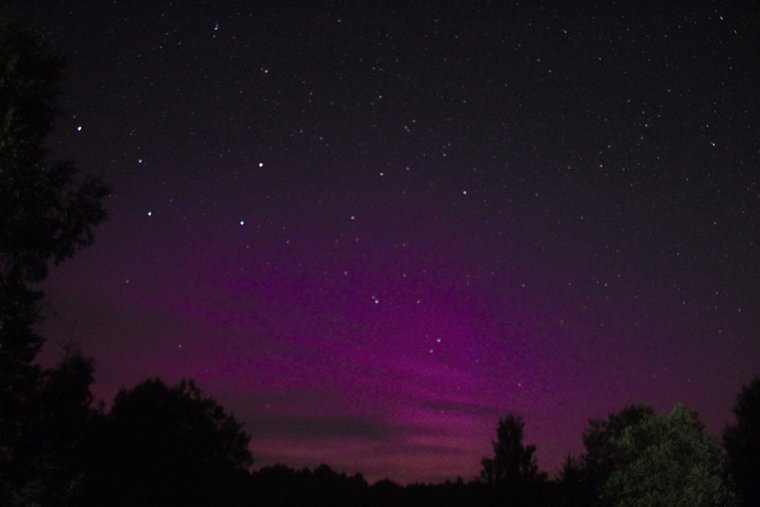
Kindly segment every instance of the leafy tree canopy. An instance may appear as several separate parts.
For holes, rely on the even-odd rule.
[[[728,478],[725,460],[725,453],[717,444],[714,438],[706,433],[696,414],[679,403],[669,415],[651,414],[626,427],[620,435],[610,441],[617,465],[602,489],[602,500],[607,504],[619,507],[666,505],[676,507],[722,506],[729,507],[737,504],[736,494]]]
[[[583,433],[583,441],[585,449],[585,453],[577,464],[580,468],[580,474],[591,490],[590,495],[597,498],[602,486],[619,463],[618,451],[614,444],[615,440],[621,437],[626,428],[637,424],[655,414],[654,410],[649,406],[644,404],[631,405],[616,413],[609,414],[606,419],[590,419],[588,428]]]

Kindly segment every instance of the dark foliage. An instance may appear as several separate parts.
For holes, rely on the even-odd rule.
[[[252,505],[263,506],[316,507],[324,505],[337,506],[369,506],[370,491],[367,483],[360,474],[349,477],[344,474],[338,474],[325,465],[321,465],[312,471],[305,469],[299,471],[280,465],[270,467],[266,467],[252,474],[250,481],[252,501]]]
[[[50,382],[32,362],[39,351],[43,340],[33,329],[41,317],[42,294],[35,286],[47,277],[48,264],[61,262],[92,241],[92,228],[106,217],[100,202],[108,192],[101,184],[90,178],[77,179],[75,166],[70,162],[47,164],[44,140],[50,132],[57,114],[56,105],[65,61],[51,50],[41,34],[22,27],[0,10],[0,492],[4,496],[20,495],[18,479],[45,465],[18,467],[24,456],[15,456],[20,452],[29,452],[29,433],[32,428],[43,427],[46,422],[39,419],[46,409],[40,409],[47,395],[40,388],[51,388]]]
[[[723,442],[729,457],[730,468],[738,488],[743,506],[760,506],[760,377],[756,377],[749,385],[743,387],[737,398],[733,411],[736,417],[736,423],[726,427],[723,433]]]
[[[523,445],[524,421],[520,416],[510,413],[499,421],[497,429],[497,438],[492,443],[494,454],[494,458],[485,458],[481,461],[482,467],[481,478],[486,484],[485,493],[496,503],[509,502],[516,505],[525,505],[534,504],[538,499],[541,484],[547,476],[539,471],[534,455],[536,449],[534,445]]]
[[[2,500],[8,505],[32,505],[59,506],[70,505],[80,499],[86,466],[88,460],[92,423],[96,414],[91,408],[92,397],[89,389],[93,381],[93,362],[78,353],[69,354],[54,368],[43,371],[40,375],[33,395],[27,402],[28,416],[18,431],[13,453],[9,453],[3,478],[5,485]]]
[[[710,507],[715,506],[730,507],[738,505],[733,484],[728,478],[725,451],[719,447],[715,438],[706,433],[696,413],[681,404],[677,404],[670,414],[653,414],[625,428],[621,437],[613,439],[611,443],[615,453],[617,462],[615,469],[602,487],[601,498],[606,506],[633,506],[664,505],[676,507]]]
[[[710,435],[706,434],[696,414],[679,404],[670,415],[657,414],[649,405],[632,405],[604,419],[591,420],[583,436],[585,452],[580,458],[568,457],[560,473],[556,486],[557,505],[576,505],[580,506],[613,505],[734,505],[735,495],[733,486],[726,469],[725,454]]]
[[[654,410],[649,405],[631,405],[617,413],[611,414],[605,419],[594,419],[589,421],[588,428],[584,431],[583,438],[585,453],[579,458],[567,458],[559,477],[559,485],[569,505],[587,506],[598,505],[602,487],[616,468],[620,463],[620,458],[613,442],[621,437],[626,428],[630,427],[655,414]]]
[[[497,439],[492,442],[494,453],[494,459],[484,458],[482,461],[483,469],[481,476],[487,484],[516,484],[539,481],[544,478],[539,472],[534,456],[536,448],[534,445],[523,446],[524,421],[521,416],[509,414],[500,420],[497,429]]]
[[[411,484],[402,489],[401,501],[400,505],[412,507],[417,505],[427,507],[441,506],[446,507],[462,507],[472,505],[493,505],[493,499],[490,494],[491,488],[478,481],[466,483],[459,479],[455,481],[447,481],[441,484]],[[375,496],[373,505],[378,507],[398,504],[392,499]]]
[[[326,505],[337,507],[450,507],[522,505],[514,502],[505,505],[504,499],[494,493],[494,488],[479,481],[465,482],[461,479],[437,484],[411,484],[403,487],[389,480],[381,480],[369,486],[360,474],[352,476],[336,473],[324,464],[313,471],[308,469],[296,470],[280,465],[264,468],[251,475],[251,505],[266,507],[282,506],[289,507],[316,507]],[[552,484],[544,483],[543,495],[534,497],[535,502],[526,505],[551,505]]]
[[[206,396],[190,381],[184,381],[171,388],[159,379],[153,378],[128,391],[123,389],[116,397],[110,412],[101,422],[96,439],[99,444],[87,486],[87,496],[89,505],[134,506],[177,506],[240,505],[244,495],[247,474],[252,461],[248,446],[249,437],[232,415],[211,398]]]
[[[49,48],[43,35],[20,27],[16,21],[0,13],[0,299],[3,303],[0,313],[0,371],[6,371],[12,365],[26,365],[34,358],[41,344],[41,338],[30,328],[39,318],[39,302],[43,295],[32,286],[46,278],[50,261],[58,263],[73,255],[76,250],[90,244],[93,239],[92,228],[104,219],[106,215],[101,203],[108,190],[93,178],[85,177],[78,182],[76,169],[72,162],[46,163],[45,139],[51,131],[57,115],[56,107],[65,60]]]
[[[567,456],[561,468],[555,484],[557,501],[554,505],[568,506],[593,506],[596,502],[596,485],[591,479],[588,469],[584,466],[583,459],[572,456]]]

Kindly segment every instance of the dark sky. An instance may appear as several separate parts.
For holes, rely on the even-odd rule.
[[[43,330],[51,342],[46,358],[60,354],[57,344],[73,340],[97,360],[97,396],[109,400],[117,390],[155,374],[172,381],[190,376],[246,423],[256,464],[317,465],[404,481],[476,476],[500,416],[510,409],[525,416],[527,441],[537,443],[540,466],[554,473],[565,453],[579,451],[586,421],[643,400],[663,411],[685,401],[716,434],[729,421],[737,390],[760,371],[760,14],[757,2],[472,2],[14,1],[25,17],[49,30],[55,46],[71,58],[60,121],[51,144],[53,156],[75,159],[82,172],[101,174],[115,192],[106,204],[112,219],[97,229],[96,244],[52,272],[48,286],[51,314]]]

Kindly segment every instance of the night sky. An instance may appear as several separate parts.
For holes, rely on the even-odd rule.
[[[500,417],[510,410],[525,416],[527,442],[537,444],[539,466],[553,474],[567,452],[579,452],[586,422],[642,400],[663,411],[683,401],[717,434],[729,420],[737,391],[760,371],[760,14],[757,2],[526,2],[46,1],[13,0],[24,17],[49,31],[53,44],[71,60],[60,105],[64,112],[50,141],[51,157],[75,159],[81,172],[101,175],[114,191],[106,203],[111,219],[96,229],[96,243],[50,273],[45,362],[61,356],[60,345],[74,340],[96,360],[96,396],[109,401],[118,389],[157,374],[171,383],[188,376],[245,422],[257,467],[280,462],[297,468],[326,462],[338,470],[402,482],[476,476]]]

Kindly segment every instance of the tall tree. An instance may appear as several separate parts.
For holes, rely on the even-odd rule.
[[[494,458],[485,458],[481,461],[483,468],[481,476],[488,484],[515,484],[535,481],[541,479],[542,475],[539,471],[534,455],[536,449],[535,445],[523,445],[524,422],[521,416],[510,413],[499,421],[497,429],[497,438],[492,443]]]
[[[569,504],[579,506],[587,506],[598,505],[602,487],[615,469],[619,466],[620,459],[616,448],[613,443],[616,439],[620,438],[626,429],[655,414],[654,410],[650,406],[642,404],[628,406],[616,413],[610,413],[606,418],[594,419],[589,420],[588,426],[582,437],[585,450],[584,454],[577,458],[568,458],[563,465],[560,475],[560,485],[568,497]]]
[[[630,405],[616,413],[611,414],[605,419],[590,420],[589,425],[583,436],[583,441],[586,452],[582,459],[585,475],[593,489],[595,496],[599,495],[602,486],[607,480],[619,463],[619,457],[614,443],[616,439],[620,438],[627,428],[639,424],[644,420],[655,415],[654,409],[646,404]]]
[[[662,505],[677,507],[709,507],[716,506],[729,507],[738,505],[736,493],[729,478],[725,454],[712,436],[706,433],[696,414],[679,403],[669,415],[652,414],[626,427],[620,436],[613,438],[610,443],[617,462],[616,467],[602,488],[601,498],[604,504],[619,507]]]
[[[48,163],[44,140],[52,130],[57,114],[56,103],[65,62],[61,56],[51,50],[43,35],[33,30],[24,28],[4,10],[0,10],[0,503],[13,492],[11,464],[18,462],[18,449],[39,416],[40,384],[47,382],[33,362],[44,340],[34,330],[40,319],[43,294],[36,285],[47,277],[49,263],[61,262],[92,241],[92,228],[106,217],[101,201],[108,193],[104,186],[92,178],[79,178],[72,162]]]
[[[736,423],[726,427],[723,433],[723,443],[728,453],[731,470],[741,495],[742,505],[747,506],[760,506],[760,375],[748,385],[744,386],[738,395],[733,411],[736,417]]]
[[[496,440],[492,441],[492,446],[494,454],[493,458],[485,458],[481,461],[482,465],[481,478],[485,483],[484,488],[485,500],[488,505],[537,505],[543,503],[541,486],[546,477],[538,468],[534,455],[536,449],[534,445],[523,445],[524,422],[521,416],[509,413],[498,422]]]
[[[92,228],[107,217],[101,202],[108,192],[102,184],[90,177],[78,179],[75,165],[69,161],[48,164],[44,140],[51,131],[58,112],[56,107],[65,60],[51,49],[42,34],[22,27],[6,14],[0,14],[0,363],[1,380],[6,382],[17,367],[28,365],[39,351],[42,340],[32,329],[40,317],[40,301],[43,294],[34,286],[46,278],[50,262],[58,263],[73,255],[76,250],[93,242]]]

